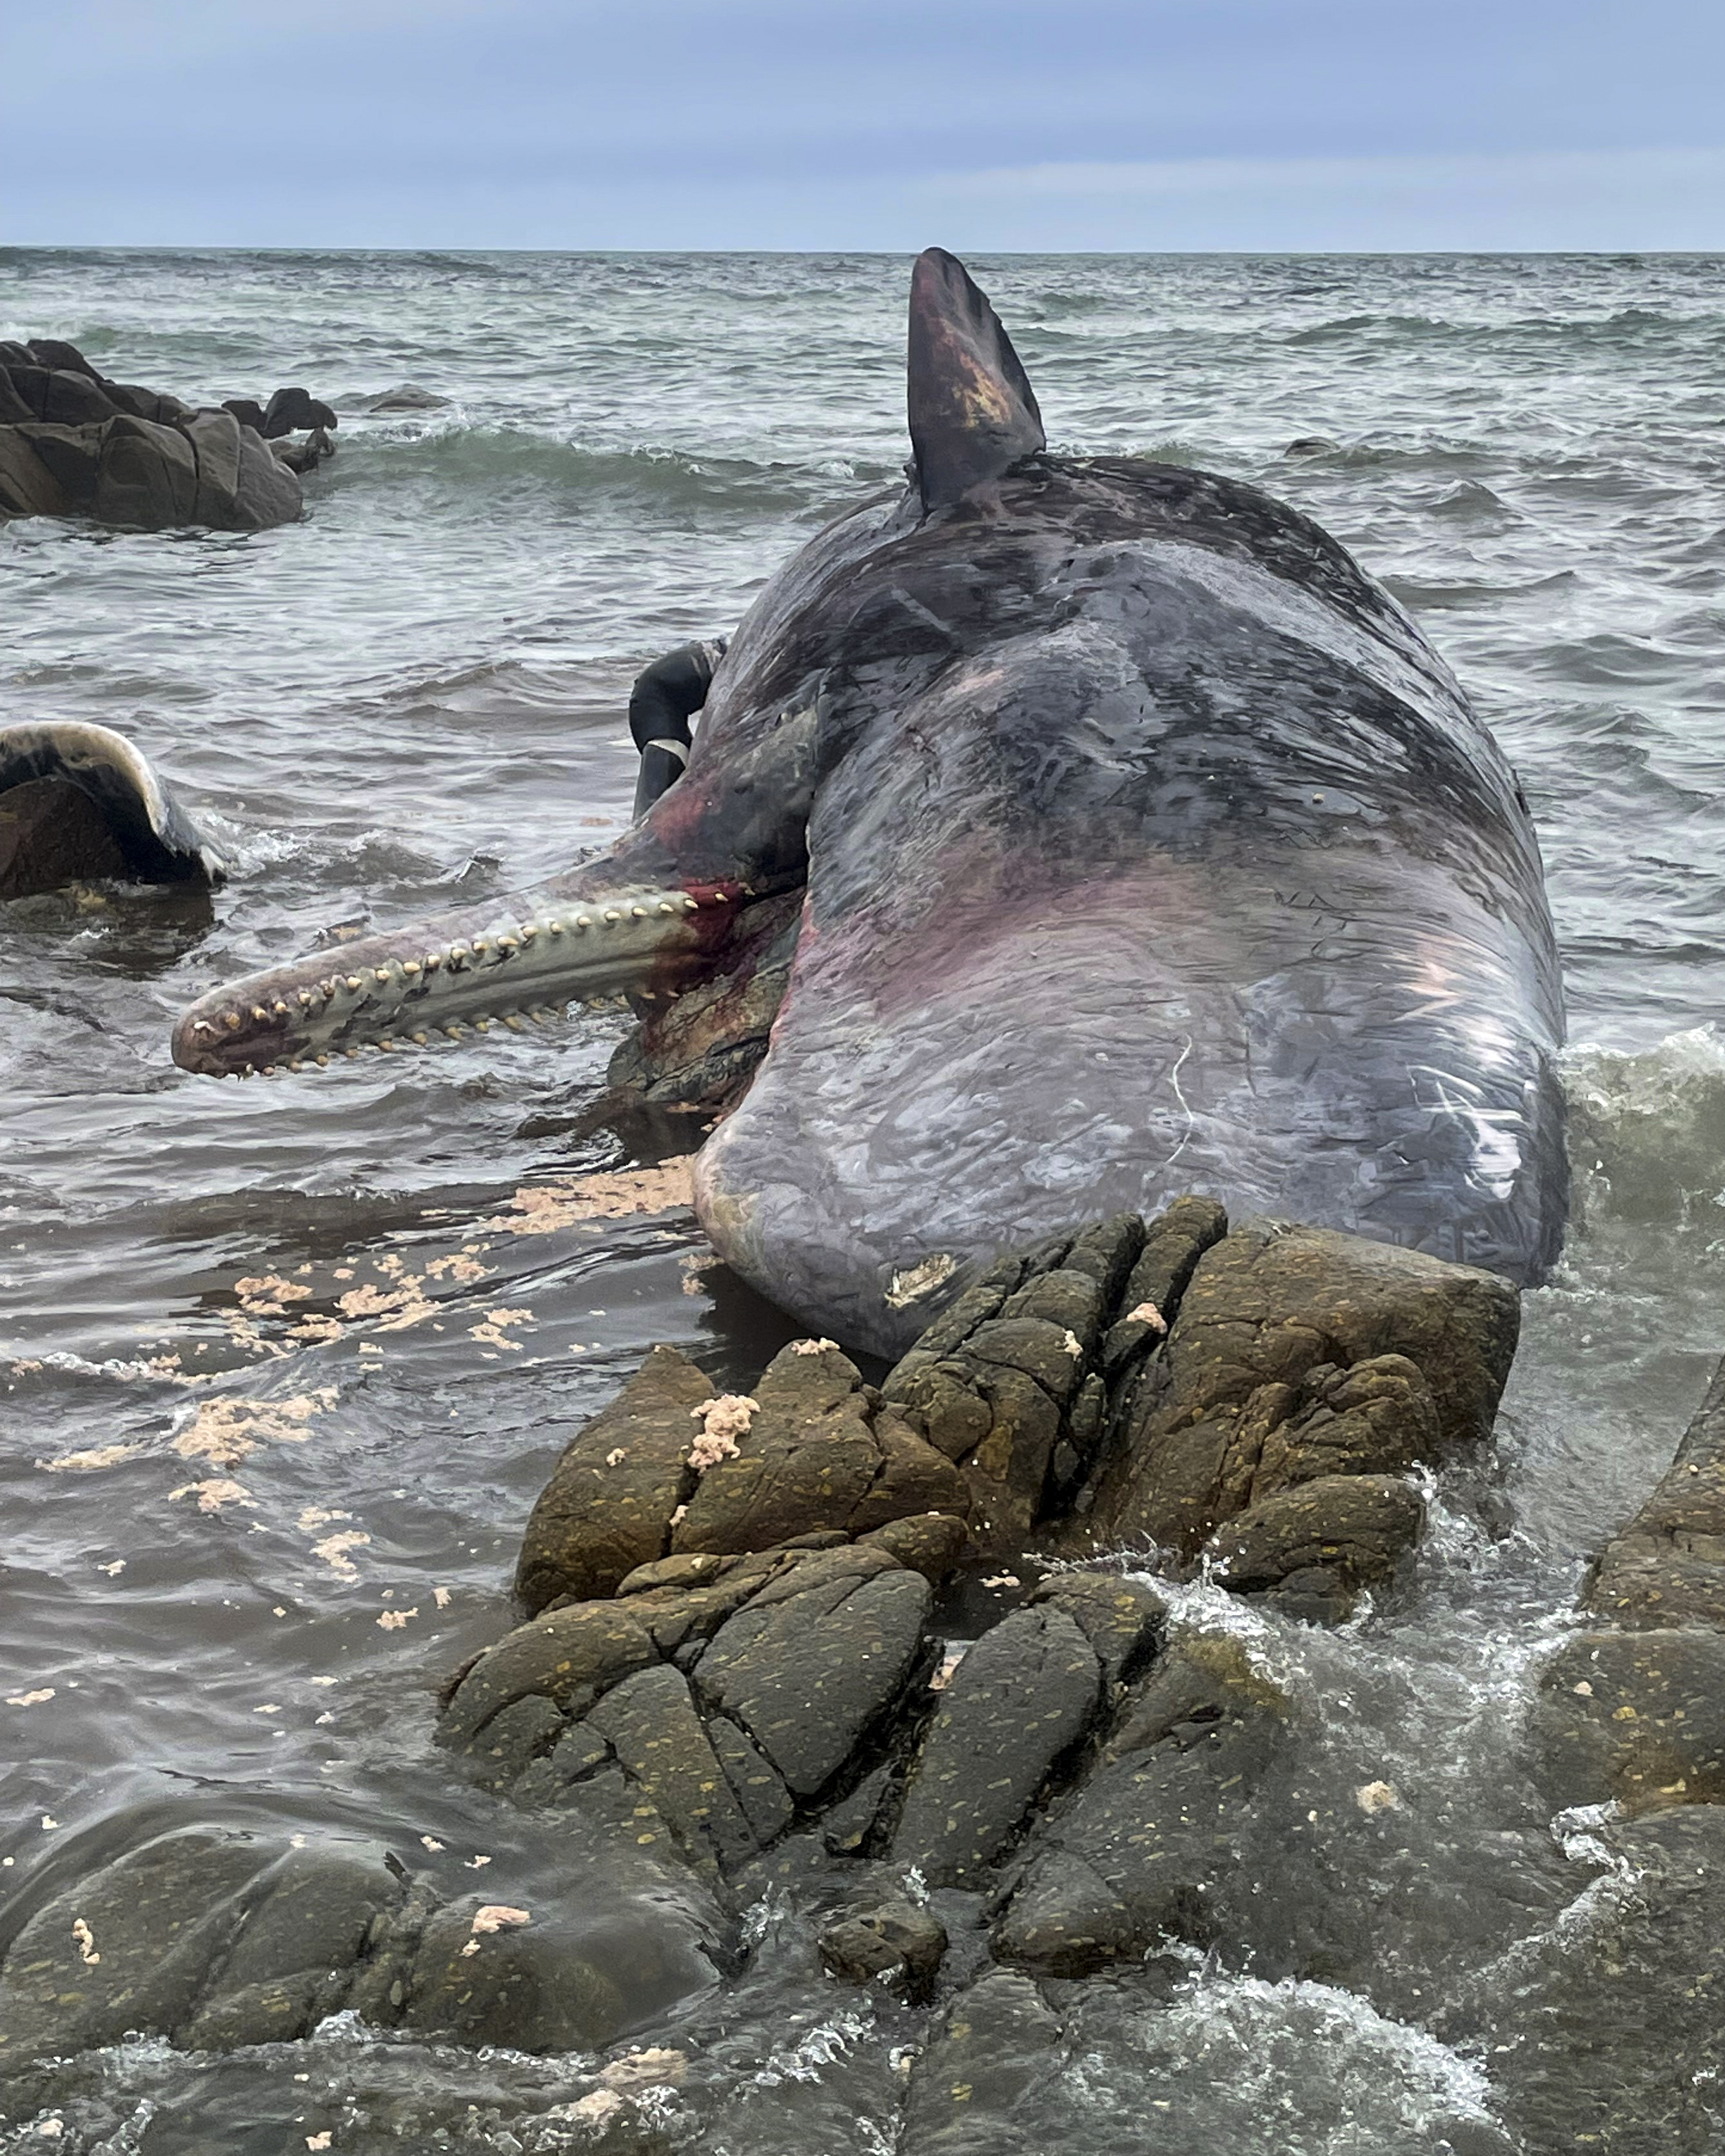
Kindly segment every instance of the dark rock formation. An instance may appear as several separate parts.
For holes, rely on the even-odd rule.
[[[909,2148],[1013,2148],[1002,2110],[1059,2023],[1037,1986],[1099,1975],[1146,1983],[1166,1944],[1233,1943],[1276,1972],[1305,1964],[1264,1912],[1311,1900],[1290,1866],[1289,1702],[1233,1634],[1173,1628],[1155,1586],[1078,1556],[1099,1517],[1174,1522],[1173,1563],[1206,1562],[1231,1585],[1327,1618],[1386,1578],[1419,1525],[1420,1500],[1400,1471],[1483,1434],[1513,1342],[1513,1296],[1481,1276],[1337,1238],[1259,1224],[1234,1233],[1209,1200],[1184,1199],[1155,1223],[1118,1218],[1007,1260],[926,1332],[877,1391],[829,1342],[793,1342],[745,1398],[721,1395],[685,1356],[662,1347],[568,1445],[531,1519],[516,1583],[531,1614],[451,1681],[438,1737],[478,1780],[533,1815],[567,1847],[673,1870],[716,1913],[800,1881],[824,1900],[816,1950],[831,1974],[923,1999],[944,1969],[968,1984],[985,1952],[1006,1968],[970,1986],[914,2077]],[[198,1975],[148,2023],[184,2041],[195,2022],[237,2042],[258,2025],[251,1984],[277,1984],[282,2026],[337,1998],[372,2020],[533,2049],[592,2040],[617,2014],[611,1972],[545,1921],[496,1920],[398,1879],[341,1890],[367,1915],[314,1986],[298,1961],[259,1966],[230,2001]],[[980,1638],[951,1640],[959,1573],[1007,1554],[1042,1576],[981,1581],[968,1596],[1011,1588],[1018,1599]],[[253,1892],[251,1856],[198,1899]],[[1257,1900],[1264,1865],[1281,1861],[1285,1892]],[[187,1969],[207,1971],[213,1947],[187,1946]]]
[[[969,1649],[953,1675],[922,1748],[893,1843],[893,1856],[916,1867],[933,1886],[979,1885],[1061,1762],[1089,1728],[1101,1702],[1101,1673],[1096,1653],[1072,1617],[1046,1604],[1014,1613]]]
[[[1626,1812],[1725,1800],[1725,1363],[1721,1364],[1666,1474],[1629,1524],[1607,1543],[1583,1589],[1582,1607],[1606,1624],[1567,1641],[1543,1672],[1532,1727],[1554,1802],[1576,1806],[1615,1799]]]
[[[1323,1543],[1322,1503],[1311,1496],[1291,1503],[1284,1494],[1322,1481],[1325,1498],[1343,1499],[1343,1478],[1399,1474],[1417,1461],[1441,1460],[1487,1433],[1513,1354],[1519,1321],[1517,1292],[1498,1276],[1327,1230],[1253,1222],[1207,1248],[1179,1300],[1163,1350],[1144,1362],[1116,1410],[1117,1447],[1096,1493],[1091,1526],[1103,1537],[1127,1543],[1144,1537],[1171,1550],[1194,1553],[1208,1544],[1263,1589],[1313,1568],[1301,1554]],[[1383,1571],[1419,1530],[1418,1508],[1381,1493],[1373,1506],[1359,1492],[1334,1538],[1362,1552],[1335,1565],[1338,1597]]]
[[[639,2013],[642,1989],[672,1999],[703,1988],[712,1974],[704,1947],[717,1922],[685,1894],[679,1903],[655,1871],[636,1946],[641,1965],[623,1979],[604,1932],[584,1923],[578,1905],[521,1910],[474,1893],[451,1902],[382,1849],[195,1828],[156,1835],[41,1906],[14,1939],[0,1970],[0,2076],[33,2059],[118,2042],[130,2031],[160,2035],[187,2048],[221,2051],[305,2036],[325,2015],[349,2008],[376,2024],[541,2051],[604,2044]]]
[[[304,505],[297,476],[334,450],[326,430],[336,425],[335,414],[299,389],[277,391],[265,413],[249,400],[233,400],[218,409],[193,410],[174,398],[105,379],[72,346],[39,339],[27,345],[0,342],[0,517],[90,516],[104,523],[148,531],[198,525],[250,532],[295,519]],[[314,430],[301,444],[285,438],[307,427]]]
[[[840,1917],[823,1930],[817,1943],[822,1963],[832,1974],[855,1984],[884,1979],[912,2001],[927,1998],[948,1943],[945,1925],[930,1911],[897,1896]]]
[[[1725,1625],[1725,1363],[1722,1363],[1666,1473],[1642,1507],[1604,1550],[1582,1599],[1584,1608],[1620,1624],[1663,1628],[1686,1623]]]
[[[855,1537],[895,1519],[927,1512],[963,1516],[970,1504],[963,1477],[908,1422],[864,1385],[858,1368],[829,1343],[800,1342],[781,1352],[748,1399],[726,1403],[694,1365],[669,1347],[655,1348],[614,1404],[584,1428],[565,1453],[531,1517],[516,1577],[517,1593],[532,1608],[560,1597],[608,1594],[636,1567],[662,1558],[739,1554],[774,1548],[814,1532]]]

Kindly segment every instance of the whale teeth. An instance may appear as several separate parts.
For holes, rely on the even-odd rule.
[[[285,1000],[277,1000],[272,1006],[273,1014],[279,1018],[284,1018],[289,1015],[289,1007]]]
[[[670,901],[662,901],[658,907],[659,913],[665,916],[673,916],[678,909]]]
[[[606,909],[603,916],[605,925],[613,925],[618,923],[622,918],[621,913],[616,909]]]
[[[518,1032],[526,1031],[526,1027],[521,1017],[516,1014],[511,1014],[505,1016],[502,1023],[510,1029]]]
[[[355,1046],[349,1046],[341,1051],[347,1060],[359,1060],[360,1050]]]
[[[500,935],[495,941],[495,947],[498,952],[506,955],[512,954],[519,947],[518,940],[508,935]]]
[[[357,973],[346,976],[346,985],[350,990],[357,991],[362,987],[362,977]]]
[[[578,915],[572,926],[578,931],[585,931],[592,926],[590,917],[586,915]]]
[[[433,951],[426,953],[422,963],[424,972],[429,973],[438,970],[443,963],[443,955],[440,952]]]
[[[445,1037],[453,1041],[459,1041],[464,1036],[465,1029],[459,1024],[453,1024],[443,1029]]]
[[[492,1020],[489,1018],[478,1018],[474,1022],[475,1030],[482,1033],[487,1032],[491,1029]]]
[[[229,1030],[239,1030],[244,1023],[241,1015],[238,1011],[230,1011],[223,1014],[223,1021]]]
[[[548,923],[549,932],[553,937],[559,936],[566,932],[566,925],[561,918],[552,917]]]
[[[428,1045],[429,1036],[427,1033],[423,1031],[417,1031],[411,1037],[415,1044],[423,1046]]]
[[[314,1059],[317,1067],[321,1069],[327,1068],[330,1061],[329,1055],[323,1053],[319,1053]]]
[[[410,959],[403,962],[401,969],[403,975],[409,977],[418,976],[422,970],[420,963],[418,960]]]
[[[297,1000],[302,1009],[310,1009],[314,1000],[313,994],[310,989],[303,988],[298,991]]]
[[[373,978],[379,983],[388,983],[392,978],[390,969],[386,966],[373,968]]]
[[[251,1016],[255,1022],[266,1022],[270,1014],[263,1004],[258,1004],[251,1007]]]
[[[198,1020],[193,1023],[193,1032],[214,1034],[217,1029],[211,1022],[205,1020]]]
[[[648,917],[648,909],[641,905],[634,905],[630,909],[630,913],[634,919],[644,919]]]
[[[289,1061],[286,1067],[290,1072],[300,1073],[304,1068],[304,1062],[300,1060],[293,1060]]]
[[[470,947],[472,954],[475,956],[483,956],[490,950],[490,945],[488,940],[481,937],[474,937]]]

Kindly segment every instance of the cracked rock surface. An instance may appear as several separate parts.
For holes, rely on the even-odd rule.
[[[1042,1986],[1155,1982],[1158,1957],[1228,1943],[1274,1974],[1318,1952],[1288,1776],[1292,1704],[1235,1636],[1171,1623],[1167,1596],[1110,1552],[1136,1546],[1177,1579],[1194,1572],[1318,1622],[1391,1585],[1423,1517],[1411,1471],[1483,1435],[1514,1345],[1514,1293],[1488,1276],[1346,1238],[1260,1221],[1233,1231],[1211,1200],[1190,1198],[1150,1223],[1123,1215],[1009,1257],[936,1321],[877,1388],[830,1342],[793,1342],[744,1395],[723,1394],[688,1356],[661,1346],[567,1445],[528,1522],[515,1582],[525,1620],[473,1658],[447,1685],[436,1735],[467,1774],[577,1861],[598,1863],[656,1917],[653,1938],[632,1938],[629,1978],[566,1894],[528,1912],[448,1900],[376,1850],[284,1853],[234,1835],[157,1836],[35,1914],[0,1973],[14,2045],[104,2042],[122,2024],[218,2047],[299,2030],[341,2005],[377,2024],[541,2051],[605,2041],[649,1993],[673,1999],[710,1984],[748,1906],[784,1887],[824,1906],[810,1964],[917,2002],[968,1984],[933,2047],[1000,2092],[1047,2081],[1024,2046],[1065,2041]],[[918,2066],[908,2099],[912,2149],[1017,2147],[999,2115],[958,2104]],[[116,1941],[93,1984],[69,1963],[73,1916],[95,1910]],[[1688,1773],[1712,1774],[1711,1723],[1695,1717]],[[170,1906],[177,1925],[167,1953],[145,1948]],[[1633,1771],[1668,1773],[1656,1744]],[[1596,1772],[1597,1731],[1575,1743]]]

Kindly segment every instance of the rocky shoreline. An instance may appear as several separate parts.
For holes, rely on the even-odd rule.
[[[193,408],[174,396],[104,377],[74,345],[40,338],[25,343],[0,341],[0,518],[88,516],[102,524],[148,531],[202,526],[221,531],[257,531],[295,520],[304,509],[300,477],[334,453],[335,413],[298,386],[276,390],[264,407],[251,398],[233,398],[217,408]]]
[[[747,1396],[721,1395],[685,1356],[662,1347],[570,1443],[528,1521],[516,1584],[527,1620],[455,1674],[443,1699],[437,1736],[465,1773],[624,1871],[653,1912],[635,1946],[694,1985],[724,1980],[742,1908],[789,1881],[827,1907],[818,1949],[832,1972],[924,1999],[978,1964],[1007,2017],[1043,2012],[1034,1985],[1152,1966],[1173,1937],[1205,1945],[1230,1932],[1235,1826],[1271,1829],[1262,1796],[1290,1704],[1233,1640],[1169,1633],[1164,1595],[1106,1553],[1126,1548],[1309,1619],[1339,1620],[1365,1591],[1393,1592],[1423,1517],[1412,1471],[1483,1441],[1515,1348],[1517,1296],[1496,1277],[1322,1230],[1227,1220],[1209,1200],[1184,1199],[1152,1224],[1125,1215],[1006,1260],[936,1322],[877,1386],[829,1342],[798,1341],[778,1355]],[[328,2013],[532,2051],[603,2046],[619,2033],[621,2008],[602,1958],[569,1945],[553,1920],[475,1895],[448,1902],[396,1855],[194,1829],[155,1835],[36,1910],[0,1968],[0,2060],[38,2061],[144,2030],[208,2051],[304,2035]]]
[[[716,1394],[697,1365],[662,1346],[569,1443],[527,1522],[515,1583],[525,1620],[451,1676],[435,1733],[456,1768],[622,1884],[633,1908],[626,1984],[611,1947],[558,1908],[443,1891],[394,1848],[196,1827],[156,1833],[39,1904],[0,1964],[0,2066],[27,2103],[67,2056],[144,2032],[203,2052],[302,2037],[336,2012],[376,2029],[532,2053],[603,2052],[637,2025],[642,1983],[669,2003],[724,1987],[747,1963],[747,1912],[788,1898],[831,1979],[886,1989],[928,2022],[906,2072],[900,2148],[913,2156],[1040,2148],[1036,2106],[1083,2032],[1127,2000],[1165,2005],[1194,1953],[1296,1980],[1357,1979],[1369,1930],[1308,1842],[1293,1738],[1311,1711],[1234,1635],[1178,1622],[1170,1600],[1194,1577],[1307,1624],[1332,1624],[1399,1589],[1424,1520],[1423,1472],[1482,1452],[1517,1341],[1517,1296],[1495,1277],[1324,1230],[1226,1219],[1208,1199],[1184,1199],[1150,1224],[1125,1215],[1006,1260],[875,1383],[830,1342],[793,1342],[746,1394]],[[1721,1375],[1658,1490],[1599,1558],[1583,1595],[1584,1623],[1543,1670],[1531,1730],[1540,1777],[1611,1888],[1584,1933],[1548,1934],[1489,2030],[1507,2057],[1502,2123],[1448,2128],[1441,2145],[1468,2156],[1552,2146],[1553,2121],[1614,2151],[1703,2147],[1725,1945],[1725,1375]],[[664,2050],[593,2066],[563,2111],[621,2151],[660,2148],[634,2096],[677,2078],[682,2054]],[[1636,2040],[1609,2060],[1588,2037],[1604,1995]],[[1382,1784],[1355,1793],[1366,1816],[1399,1802]]]

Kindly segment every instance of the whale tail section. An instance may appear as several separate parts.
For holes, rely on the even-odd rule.
[[[1038,403],[1019,357],[988,300],[956,257],[937,248],[919,255],[912,273],[907,353],[909,428],[916,458],[917,480],[925,511],[949,506],[1046,445]]]
[[[160,775],[133,742],[104,726],[64,720],[0,726],[0,900],[28,896],[75,881],[115,878],[148,883],[218,886],[226,878],[227,864],[191,819]]]

